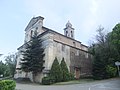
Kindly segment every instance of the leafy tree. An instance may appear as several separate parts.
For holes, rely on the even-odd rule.
[[[93,60],[94,58],[93,63],[93,73],[94,79],[102,79],[109,78],[109,77],[111,73],[111,71],[116,70],[111,68],[115,68],[113,67],[115,67],[114,63],[115,59],[114,54],[113,50],[114,52],[113,45],[111,43],[110,36],[111,38],[111,33],[105,34],[103,30],[105,29],[100,27],[98,30],[98,35],[96,35],[96,37],[97,43],[93,44],[92,48],[90,49],[93,55]],[[108,65],[112,67],[108,68]],[[109,69],[113,69],[111,70]],[[113,76],[115,76],[114,74]]]
[[[56,81],[54,82],[58,82],[62,81],[62,71],[58,61],[57,58],[55,58],[50,71],[50,77],[54,79]]]
[[[113,44],[113,49],[115,53],[113,54],[115,59],[117,60],[115,61],[120,61],[120,23],[118,24],[114,27],[112,32],[111,33],[110,38],[112,46]]]
[[[7,73],[5,74],[10,73],[10,74],[13,78],[14,76],[16,65],[16,60],[17,62],[16,58],[17,60],[17,55],[15,54],[11,54],[5,57],[6,65],[8,69],[6,72]]]
[[[25,51],[22,51],[23,55],[23,58],[21,60],[21,69],[26,72],[32,72],[33,76],[33,81],[35,81],[35,76],[37,75],[38,71],[39,73],[42,72],[43,68],[44,70],[43,63],[44,65],[44,60],[43,59],[45,55],[44,52],[44,48],[42,46],[42,40],[37,36],[37,32],[35,32],[33,37],[31,37],[31,41],[30,41],[26,44]]]
[[[68,81],[70,78],[69,72],[65,61],[64,62],[64,58],[63,58],[60,65],[61,66],[62,74],[62,78],[63,76],[62,81]]]
[[[1,61],[0,62],[0,75],[4,75],[5,68],[5,64]]]
[[[98,35],[96,35],[97,44],[94,44],[93,49],[93,53],[92,51],[93,55],[93,59],[94,57],[93,64],[93,73],[94,79],[102,79],[106,77],[106,70],[105,69],[106,65],[106,61],[105,57],[106,59],[105,55],[106,57],[105,53],[102,53],[104,51],[105,52],[105,34],[103,32],[104,28],[100,27],[99,27],[98,31],[97,29]]]
[[[10,68],[5,64],[1,61],[0,62],[0,75],[3,75],[3,77],[6,77],[11,75],[10,70]]]

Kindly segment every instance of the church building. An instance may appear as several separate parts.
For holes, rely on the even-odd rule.
[[[15,78],[26,78],[24,77],[30,78],[31,81],[32,79],[32,73],[28,73],[26,76],[26,72],[24,72],[18,69],[18,68],[22,67],[20,66],[20,62],[22,57],[21,50],[24,50],[25,48],[25,43],[26,43],[31,40],[31,38],[34,34],[34,33],[36,30],[39,36],[42,40],[42,44],[45,50],[44,51],[45,55],[44,60],[45,60],[44,67],[45,67],[43,71],[36,76],[36,80],[39,82],[41,82],[42,78],[46,76],[49,72],[51,68],[53,62],[56,56],[60,64],[61,61],[63,57],[65,61],[70,72],[74,74],[75,78],[78,79],[81,77],[86,77],[91,75],[92,69],[92,63],[91,58],[92,58],[91,54],[88,53],[88,46],[85,45],[80,42],[81,41],[75,40],[74,34],[75,30],[72,26],[72,24],[68,21],[66,24],[65,28],[63,29],[64,31],[64,35],[57,32],[56,31],[58,30],[55,30],[55,31],[44,26],[43,27],[43,22],[44,18],[40,16],[37,17],[33,17],[30,21],[26,28],[25,29],[25,35],[24,44],[18,48],[18,55],[16,69],[16,73],[14,77]]]

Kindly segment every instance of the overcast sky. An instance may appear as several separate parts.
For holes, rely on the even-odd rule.
[[[90,40],[92,40],[99,25],[102,25],[106,30],[111,31],[114,26],[118,23],[120,22],[120,0],[0,0],[0,53],[4,54],[5,55],[12,52],[16,52],[18,47],[22,45],[24,41],[24,30],[27,25],[32,17],[39,16],[41,16],[45,18],[44,21],[44,26],[63,34],[63,30],[65,27],[65,25],[68,21],[69,20],[72,24],[75,29],[75,39],[76,39],[82,42],[83,44],[88,45],[89,45]]]

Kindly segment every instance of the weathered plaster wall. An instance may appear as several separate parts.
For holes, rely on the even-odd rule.
[[[92,69],[92,60],[90,59],[92,59],[91,55],[86,52],[76,49],[71,47],[70,50],[70,63],[71,61],[70,65],[70,69],[72,73],[75,73],[75,68],[78,68],[80,71],[80,76],[82,76],[91,75]]]
[[[53,58],[54,60],[56,56],[59,62],[60,64],[63,57],[66,63],[68,68],[69,68],[70,64],[70,47],[61,43],[54,41],[54,48],[53,52],[54,50],[53,54]]]

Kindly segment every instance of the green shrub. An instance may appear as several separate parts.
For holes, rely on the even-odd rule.
[[[75,78],[74,79],[74,74],[73,73],[69,73],[69,80],[74,80]]]
[[[63,58],[60,65],[61,66],[62,74],[62,81],[66,81],[71,80],[69,78],[70,74],[69,76],[69,71],[65,61],[64,58]]]
[[[42,80],[42,84],[45,85],[49,85],[54,83],[55,82],[53,78],[51,77],[43,77]]]
[[[11,80],[3,80],[1,81],[0,82],[0,90],[15,90],[16,85],[15,81]]]
[[[55,58],[50,71],[50,77],[53,77],[56,83],[57,82],[61,82],[62,80],[62,71],[58,61],[57,58]]]
[[[106,69],[108,76],[108,78],[115,77],[116,75],[117,69],[116,68],[109,65],[107,65]]]

